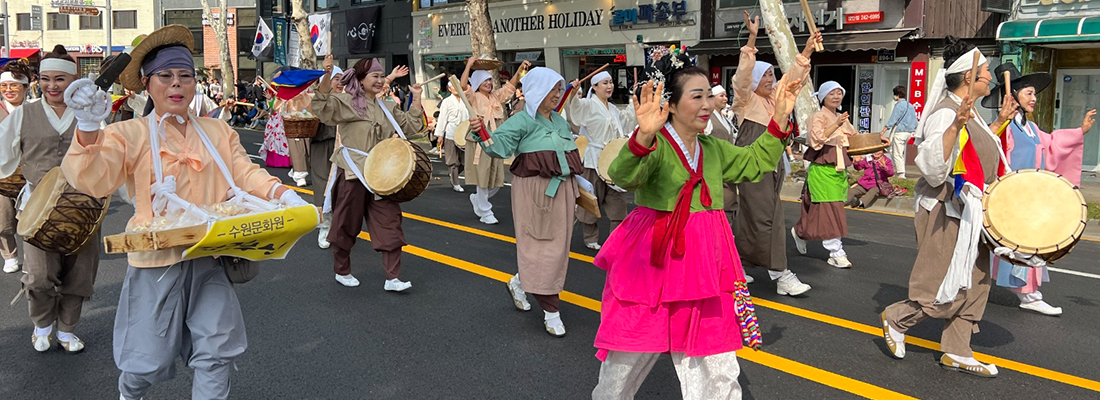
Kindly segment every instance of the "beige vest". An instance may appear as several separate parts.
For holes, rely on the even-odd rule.
[[[60,165],[71,144],[75,131],[76,124],[75,120],[59,134],[50,123],[44,107],[37,103],[29,103],[24,107],[20,145],[22,154],[23,174],[28,183],[35,186],[49,170]]]
[[[979,157],[983,169],[984,181],[986,185],[992,184],[997,179],[998,165],[1000,157],[997,142],[985,132],[979,120],[971,117],[967,124],[967,131],[972,133],[969,136]],[[927,183],[925,179],[920,178],[915,186],[914,190],[916,194],[934,198],[942,202],[950,200],[953,194],[954,186],[952,181],[938,187],[933,187]],[[954,102],[950,97],[946,97],[930,111],[926,111],[924,115],[929,116],[942,109],[948,108],[953,110],[959,108],[959,103]]]

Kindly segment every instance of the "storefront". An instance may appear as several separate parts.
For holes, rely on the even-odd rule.
[[[1017,63],[1026,74],[1035,71],[1050,71],[1054,77],[1054,85],[1040,94],[1033,118],[1043,130],[1080,127],[1086,111],[1100,107],[1100,7],[1100,3],[1077,0],[1064,0],[1057,2],[1034,0],[1022,0],[1016,20],[1003,23],[998,27],[997,38],[1002,44],[1005,51],[1004,61]],[[1085,144],[1083,170],[1100,172],[1100,136],[1094,132],[1084,136]]]
[[[505,64],[497,71],[500,79],[509,79],[523,60],[559,71],[567,80],[578,79],[606,63],[619,90],[612,102],[626,103],[626,88],[632,86],[634,70],[644,65],[647,47],[661,45],[693,46],[698,42],[700,10],[700,1],[622,0],[597,0],[593,1],[552,2],[509,1],[493,3],[489,10],[495,34],[498,57]],[[443,72],[461,74],[472,51],[469,28],[469,16],[464,5],[429,7],[413,13],[416,47],[420,54],[415,61],[418,79],[423,80]]]
[[[90,73],[99,73],[100,65],[104,58],[106,49],[104,46],[92,45],[89,44],[85,45],[65,45],[66,52],[76,60],[78,67],[78,76],[86,76]],[[126,50],[126,46],[115,46],[111,49],[113,55]]]

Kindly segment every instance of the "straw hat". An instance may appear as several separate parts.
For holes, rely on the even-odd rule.
[[[166,26],[157,30],[140,40],[130,53],[131,61],[120,76],[120,81],[125,88],[132,91],[139,92],[146,88],[141,81],[141,66],[146,55],[153,50],[166,45],[182,45],[193,51],[194,45],[194,38],[190,30],[182,25],[175,24]]]

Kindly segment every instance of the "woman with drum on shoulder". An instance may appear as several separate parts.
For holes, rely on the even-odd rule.
[[[802,194],[800,219],[791,231],[797,250],[800,254],[806,254],[806,241],[821,240],[824,247],[830,252],[828,264],[837,268],[846,269],[852,267],[842,246],[842,239],[848,232],[844,207],[848,189],[847,166],[853,164],[848,152],[848,137],[858,133],[849,120],[849,114],[838,112],[847,91],[833,80],[821,84],[816,94],[821,109],[812,116],[808,144],[804,159],[811,163],[807,173],[806,184]]]
[[[460,80],[462,87],[458,90],[465,90],[467,98],[476,115],[470,117],[479,117],[484,123],[484,127],[490,134],[505,121],[504,103],[511,99],[516,90],[516,85],[522,72],[531,66],[529,61],[523,61],[508,83],[494,90],[493,77],[488,71],[478,70],[471,73],[474,63],[478,61],[478,57],[470,57]],[[488,156],[480,147],[476,146],[466,153],[464,163],[466,182],[476,186],[476,192],[469,196],[475,213],[482,223],[490,225],[499,223],[492,211],[492,205],[489,200],[504,186],[504,168],[503,159]],[[468,143],[472,136],[476,136],[477,131],[471,128],[468,134]]]
[[[16,203],[16,208],[22,211],[34,188],[51,169],[60,165],[78,124],[74,119],[74,111],[66,105],[63,95],[77,77],[77,66],[74,59],[66,52],[63,46],[58,45],[40,61],[39,81],[43,92],[43,99],[29,101],[14,110],[0,125],[0,157],[0,177],[10,177],[20,165],[27,183]],[[84,342],[73,333],[80,319],[83,302],[92,296],[99,260],[99,235],[97,231],[79,251],[69,255],[43,249],[26,243],[23,248],[26,274],[21,279],[28,298],[29,313],[35,326],[31,341],[36,351],[43,352],[49,350],[54,342],[52,325],[57,324],[57,340],[69,354],[84,350]],[[47,188],[42,195],[49,195]]]
[[[597,400],[632,399],[661,354],[671,354],[684,399],[740,399],[739,366],[735,352],[745,346],[760,348],[761,338],[732,233],[722,208],[722,183],[758,180],[775,170],[792,130],[787,124],[803,80],[794,80],[777,89],[775,111],[766,132],[745,148],[702,134],[712,113],[711,93],[707,71],[692,65],[688,55],[674,52],[657,61],[648,76],[664,81],[655,87],[652,79],[642,87],[636,113],[639,126],[610,167],[611,179],[634,192],[638,206],[611,235],[593,263],[608,272],[602,299],[602,319],[594,344],[602,364],[592,398]]]
[[[927,318],[944,319],[941,341],[943,354],[939,360],[941,367],[983,377],[995,377],[999,373],[995,365],[981,363],[974,358],[970,343],[986,308],[990,286],[990,253],[979,246],[983,223],[981,193],[985,185],[992,184],[1003,170],[1004,158],[998,134],[1016,109],[1013,99],[1006,94],[1004,106],[993,124],[987,124],[973,107],[977,98],[989,95],[991,76],[988,61],[976,46],[947,35],[944,53],[945,68],[938,72],[929,95],[929,106],[918,126],[915,137],[918,148],[916,163],[922,175],[914,189],[917,205],[915,220],[918,250],[909,281],[908,298],[888,306],[881,315],[884,338],[891,356],[900,359],[905,356],[905,332]],[[959,150],[959,137],[964,128],[969,139],[964,151]],[[965,165],[965,171],[954,170],[959,159]]]
[[[610,231],[614,231],[626,216],[627,206],[625,190],[617,186],[607,184],[597,171],[600,156],[604,148],[611,140],[627,137],[627,129],[633,129],[637,124],[633,104],[623,111],[609,101],[616,87],[610,73],[602,71],[590,79],[590,89],[587,96],[580,97],[583,91],[578,91],[578,98],[567,102],[565,114],[570,122],[580,127],[580,135],[588,137],[588,145],[583,156],[584,168],[583,177],[593,184],[598,201],[610,221]],[[583,225],[584,243],[589,249],[600,250],[599,218],[587,211],[580,209],[578,219]],[[574,87],[581,87],[581,82],[573,81]]]
[[[487,122],[483,116],[473,116],[471,120],[472,144],[478,142],[486,155],[500,159],[516,156],[510,170],[514,176],[512,183],[512,208],[516,235],[518,273],[507,283],[514,305],[523,312],[532,309],[526,298],[526,292],[532,293],[544,311],[544,327],[551,336],[562,337],[566,332],[559,313],[559,294],[563,290],[568,265],[576,201],[579,194],[578,185],[591,192],[591,184],[579,176],[584,167],[574,141],[571,129],[564,117],[554,111],[564,89],[564,79],[555,71],[541,66],[529,71],[522,79],[526,102],[524,110],[506,121],[491,133],[490,141],[483,141],[476,132]]]
[[[135,214],[127,223],[128,232],[168,212],[163,196],[174,195],[195,206],[211,206],[246,192],[263,199],[278,199],[291,207],[308,204],[249,159],[236,132],[222,120],[200,117],[189,112],[189,103],[198,95],[192,54],[193,36],[186,27],[171,24],[150,34],[130,52],[132,59],[119,79],[131,91],[147,90],[149,97],[144,116],[99,128],[110,111],[110,97],[89,79],[78,80],[65,93],[65,100],[75,114],[77,134],[61,165],[67,179],[77,189],[94,196],[106,196],[125,184],[134,201]],[[154,385],[174,378],[176,357],[181,358],[194,370],[192,398],[225,399],[229,392],[229,382],[234,360],[248,348],[242,311],[235,291],[221,263],[211,256],[181,262],[184,247],[130,253],[114,325],[114,360],[121,371],[118,386],[122,399],[139,399]],[[161,151],[153,154],[154,139]],[[235,181],[228,182],[222,168]]]
[[[7,118],[14,110],[26,101],[30,82],[34,76],[33,70],[21,60],[13,60],[6,64],[0,71],[0,93],[3,97],[0,101],[0,122]],[[5,196],[0,196],[0,254],[4,259],[3,272],[12,273],[19,271],[18,248],[15,236],[17,223],[15,205],[15,199]]]
[[[1006,143],[1006,162],[1012,170],[1037,169],[1052,171],[1063,176],[1076,186],[1080,185],[1084,144],[1084,134],[1088,132],[1095,122],[1096,109],[1087,112],[1079,128],[1061,129],[1048,133],[1039,128],[1035,122],[1027,120],[1027,113],[1034,113],[1038,94],[1050,85],[1053,79],[1049,73],[1043,72],[1022,75],[1014,64],[1006,63],[997,67],[994,76],[1001,83],[981,103],[987,108],[1001,108],[1001,97],[1005,91],[1004,73],[1008,72],[1010,93],[1018,107],[1013,114],[1006,133],[1002,136]],[[992,271],[998,286],[1007,287],[1021,300],[1020,308],[1052,316],[1061,315],[1062,307],[1054,307],[1045,302],[1039,288],[1043,282],[1050,281],[1046,266],[1035,268],[1015,265],[998,257]]]
[[[381,141],[397,136],[399,132],[417,132],[424,128],[421,100],[422,87],[418,84],[412,86],[413,100],[409,111],[402,111],[396,104],[383,102],[377,99],[387,79],[380,60],[374,58],[360,59],[352,68],[346,69],[339,83],[344,87],[344,93],[333,93],[330,74],[323,77],[312,103],[312,112],[325,124],[338,126],[338,144],[331,161],[337,166],[336,173],[331,179],[326,211],[331,208],[333,214],[328,239],[333,248],[335,279],[341,284],[348,287],[358,286],[359,282],[351,273],[351,251],[361,230],[365,218],[371,237],[371,244],[376,252],[381,252],[386,278],[383,288],[387,291],[401,292],[411,287],[411,282],[400,281],[402,248],[406,243],[402,227],[401,204],[376,195],[369,190],[360,168],[364,163],[367,154]],[[326,69],[333,65],[333,56],[325,56],[323,65]],[[395,73],[405,67],[397,67]]]

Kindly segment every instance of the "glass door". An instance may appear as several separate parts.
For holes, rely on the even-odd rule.
[[[1100,69],[1059,69],[1056,79],[1055,108],[1055,116],[1054,129],[1075,128],[1080,126],[1087,110],[1100,107]],[[1084,135],[1084,147],[1083,170],[1100,171],[1100,136],[1094,133]],[[1099,128],[1093,127],[1094,132]]]
[[[903,63],[899,64],[881,64],[875,65],[875,79],[873,85],[870,124],[870,132],[881,132],[885,127],[893,110],[895,103],[893,96],[893,89],[898,86],[905,87],[908,92],[909,74],[909,64]]]

